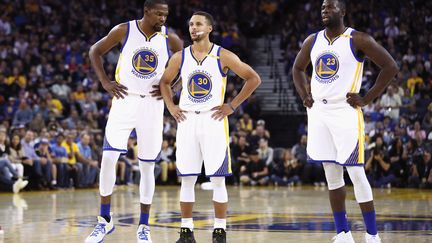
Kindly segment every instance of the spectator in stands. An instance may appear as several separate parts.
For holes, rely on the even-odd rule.
[[[260,185],[262,186],[267,184],[269,178],[268,177],[269,173],[268,168],[265,163],[265,161],[260,159],[257,151],[253,150],[255,151],[251,151],[250,156],[250,162],[249,162],[245,165],[243,165],[240,169],[240,180],[241,184],[246,185]]]
[[[23,139],[21,141],[22,148],[24,149],[25,156],[29,159],[33,161],[34,168],[37,174],[42,176],[42,186],[46,188],[53,186],[51,185],[52,177],[52,162],[46,157],[41,157],[36,153],[34,139],[34,132],[30,130],[28,130],[25,135]]]
[[[80,157],[82,157],[80,161],[78,162],[82,164],[82,186],[87,187],[93,187],[97,185],[97,178],[99,174],[99,165],[98,161],[94,160],[92,157],[92,151],[90,145],[90,135],[86,133],[82,133],[80,137],[80,142],[77,143],[77,144],[79,151]]]
[[[414,187],[431,188],[432,186],[432,165],[431,152],[429,151],[424,151],[421,156],[416,156],[413,164],[411,168],[411,172],[409,180],[409,184]]]
[[[17,135],[13,135],[11,138],[11,143],[9,149],[9,155],[8,157],[12,164],[17,164],[17,167],[21,167],[18,165],[21,164],[24,168],[24,175],[28,177],[29,179],[30,187],[38,189],[40,188],[40,184],[41,174],[38,174],[34,166],[34,161],[27,157],[23,148],[20,141],[20,137]]]
[[[387,87],[387,92],[381,97],[380,104],[379,104],[382,109],[382,113],[387,116],[395,120],[399,119],[400,106],[402,105],[401,96],[400,98],[399,94],[395,93],[395,89],[394,85],[391,85]]]
[[[32,121],[33,117],[33,113],[31,109],[29,108],[27,103],[25,100],[21,100],[19,107],[14,116],[13,120],[12,125],[15,126],[22,124],[22,125],[26,125]]]
[[[161,182],[165,184],[168,182],[168,175],[176,170],[176,165],[172,158],[174,152],[173,148],[169,146],[168,140],[164,140],[162,144],[161,154],[160,155],[161,159],[160,163],[161,169]]]
[[[266,165],[268,166],[272,163],[273,159],[273,148],[269,147],[268,142],[268,140],[264,138],[263,138],[259,140],[259,147],[257,150],[259,154],[259,158],[262,160],[264,160]]]
[[[300,182],[301,182],[300,175],[301,177],[302,166],[292,155],[291,149],[286,149],[283,153],[281,161],[275,159],[273,163],[271,176],[270,179],[276,185],[288,186],[287,185],[291,186]]]
[[[51,149],[53,156],[53,163],[56,165],[57,169],[57,186],[63,188],[64,188],[68,187],[69,183],[68,166],[67,167],[68,159],[68,155],[66,149],[62,145],[63,141],[65,140],[65,136],[61,133],[58,133],[54,139],[54,143],[51,143]]]

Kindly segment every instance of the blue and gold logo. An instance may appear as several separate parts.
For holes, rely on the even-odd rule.
[[[197,99],[200,100],[206,98],[210,94],[212,87],[212,83],[210,77],[206,74],[202,72],[196,72],[189,78],[188,85],[188,90],[189,94],[193,99]]]
[[[141,75],[148,75],[152,73],[156,70],[158,62],[157,55],[152,51],[148,49],[141,49],[133,56],[132,63],[133,68],[134,67],[135,71],[139,73]]]
[[[333,77],[337,74],[339,67],[339,62],[337,56],[332,53],[326,52],[317,58],[315,65],[315,71],[318,77],[322,79],[329,79]]]

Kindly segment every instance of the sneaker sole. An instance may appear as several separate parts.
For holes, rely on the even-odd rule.
[[[108,235],[112,233],[115,229],[115,226],[113,226],[113,228],[105,235]],[[102,243],[103,242],[103,238],[102,240],[97,243]]]

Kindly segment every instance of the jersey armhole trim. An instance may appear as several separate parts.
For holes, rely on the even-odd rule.
[[[311,46],[310,53],[311,53],[316,41],[317,37],[319,33],[320,32],[316,32],[314,36],[314,38],[313,42]]]
[[[364,58],[358,57],[355,52],[353,41],[353,33],[357,31],[356,30],[352,30],[350,35],[351,35],[352,38],[350,38],[350,46],[351,52],[356,60],[359,62],[364,62]]]
[[[129,21],[127,24],[127,28],[126,37],[124,42],[121,47],[120,51],[121,53],[123,49],[127,42],[129,35],[130,25]]]
[[[171,56],[171,54],[169,46],[169,38],[168,33],[168,29],[165,25],[166,42],[166,45],[168,57],[169,59]]]
[[[217,57],[218,55],[217,61],[220,73],[221,73],[222,77],[226,77],[227,75],[223,70],[222,66],[221,65],[221,61],[220,52],[222,48],[222,47],[219,46],[218,50],[217,51]]]
[[[182,67],[184,62],[185,56],[185,47],[182,51],[182,59],[179,71],[180,73],[181,76]]]

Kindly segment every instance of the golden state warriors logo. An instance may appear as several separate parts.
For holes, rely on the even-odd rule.
[[[188,91],[190,100],[196,103],[199,103],[204,102],[211,98],[211,94],[212,84],[211,79],[209,75],[203,72],[199,71],[192,73],[192,75],[190,75],[187,87],[188,87]]]
[[[151,74],[156,70],[158,62],[157,55],[152,50],[148,49],[141,49],[133,55],[132,63],[133,67],[136,72],[141,75],[147,75]]]
[[[322,83],[330,83],[337,79],[339,77],[337,74],[339,67],[339,62],[337,57],[335,54],[328,52],[321,54],[317,59],[315,63],[315,72],[317,76],[317,81],[318,81]]]

